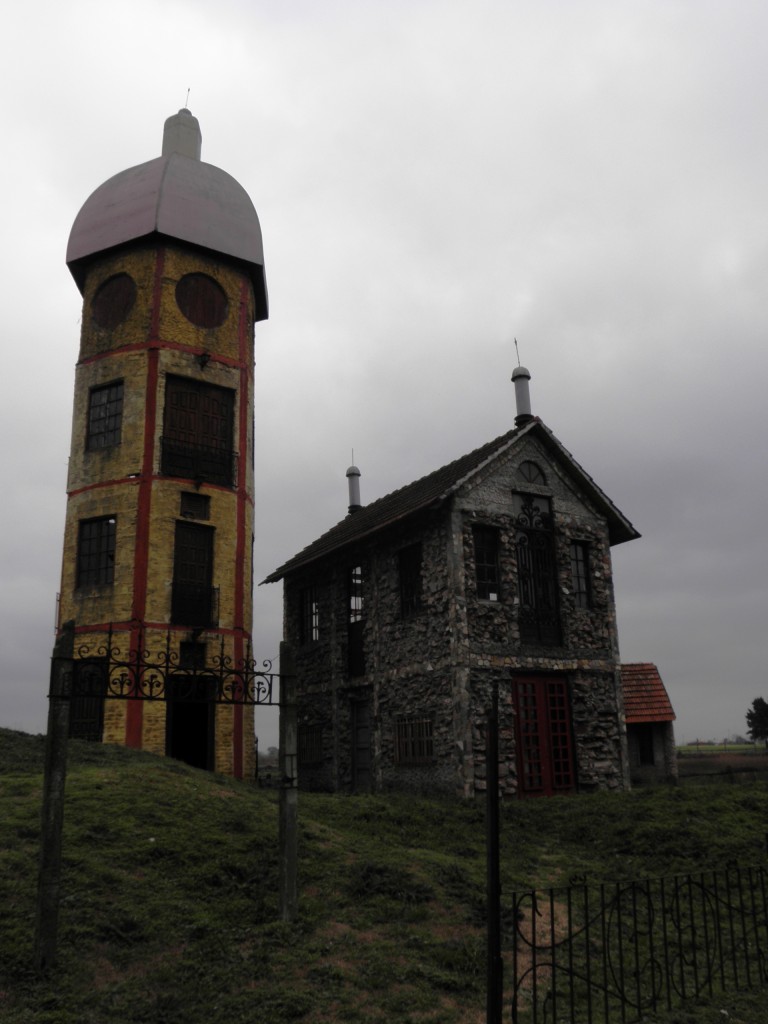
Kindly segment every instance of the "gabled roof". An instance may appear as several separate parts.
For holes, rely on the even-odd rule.
[[[535,436],[549,448],[554,457],[565,463],[583,488],[607,519],[611,545],[637,538],[639,534],[542,422],[535,417],[523,426],[516,428],[439,469],[355,511],[269,575],[263,583],[276,582],[285,576],[351,544],[358,542],[419,512],[431,507],[437,507],[486,466],[521,442],[524,437]]]
[[[621,665],[621,678],[627,724],[634,724],[673,721],[676,717],[663,682],[655,665],[651,663],[630,663]]]

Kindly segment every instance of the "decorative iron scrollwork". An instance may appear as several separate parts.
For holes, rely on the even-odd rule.
[[[119,646],[111,627],[101,643],[79,645],[73,663],[71,697],[97,697],[109,699],[164,701],[187,691],[193,700],[209,700],[220,704],[239,705],[272,705],[279,702],[274,693],[274,680],[279,676],[272,671],[272,661],[266,660],[259,663],[253,658],[249,640],[243,657],[236,660],[226,651],[224,636],[220,638],[219,651],[205,664],[188,666],[182,663],[179,652],[172,648],[170,631],[166,636],[162,649],[150,650],[145,644],[144,630],[139,630],[128,650]]]
[[[585,880],[566,888],[514,893],[511,916],[514,983],[511,1019],[519,1024],[529,1021],[638,1022],[650,1011],[675,1008],[688,1000],[720,990],[756,987],[768,981],[768,911],[765,868],[731,868],[666,878],[589,885]]]

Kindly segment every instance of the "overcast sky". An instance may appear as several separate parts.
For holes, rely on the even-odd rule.
[[[201,122],[204,160],[233,173],[253,198],[263,229],[271,317],[256,330],[257,580],[346,515],[348,466],[354,449],[364,504],[509,430],[514,421],[514,336],[531,374],[532,407],[643,535],[613,551],[622,659],[657,663],[675,707],[678,741],[745,733],[744,713],[757,695],[768,697],[765,515],[768,501],[765,447],[768,362],[768,134],[768,6],[761,0],[526,0],[155,0],[118,4],[104,0],[32,1],[6,13],[0,40],[3,367],[0,374],[4,495],[0,511],[0,726],[43,732],[64,520],[74,371],[79,341],[80,296],[63,261],[71,223],[88,195],[109,176],[160,154],[163,121],[186,103]],[[255,635],[258,657],[276,657],[281,631],[281,587],[257,588]],[[274,720],[262,718],[261,745],[277,742]]]

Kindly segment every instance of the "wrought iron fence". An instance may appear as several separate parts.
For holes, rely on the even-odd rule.
[[[80,645],[74,652],[67,696],[75,700],[110,699],[164,701],[177,698],[186,691],[191,697],[200,690],[197,681],[204,680],[208,701],[221,704],[272,705],[280,702],[273,685],[279,674],[273,672],[271,661],[265,660],[259,663],[253,658],[249,641],[242,657],[236,659],[226,652],[225,637],[221,635],[217,653],[202,663],[189,662],[174,648],[170,631],[165,636],[162,647],[154,649],[147,648],[144,632],[140,629],[131,640],[129,633],[123,633],[129,644],[128,648],[120,646],[111,627],[102,640]]]
[[[567,887],[514,893],[512,947],[513,984],[511,1018],[517,1024],[635,1024],[649,1011],[671,1010],[696,997],[711,997],[715,992],[755,987],[768,981],[768,930],[767,873],[763,867],[729,868],[672,877],[611,884],[591,884],[582,879]]]

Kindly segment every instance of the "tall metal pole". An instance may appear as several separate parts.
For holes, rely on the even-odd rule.
[[[34,958],[35,969],[42,974],[56,962],[60,888],[62,836],[72,682],[74,643],[74,622],[68,621],[64,625],[54,648],[51,666],[47,735],[46,735],[41,832]]]
[[[499,784],[498,759],[498,683],[494,681],[491,708],[487,711],[486,726],[486,817],[487,839],[487,1024],[501,1024],[503,1000],[503,963],[501,955],[501,894],[499,848]]]
[[[279,801],[279,884],[281,921],[294,922],[298,916],[298,805],[296,678],[295,660],[292,648],[285,642],[280,643],[280,708],[279,731],[279,772],[280,778]]]

